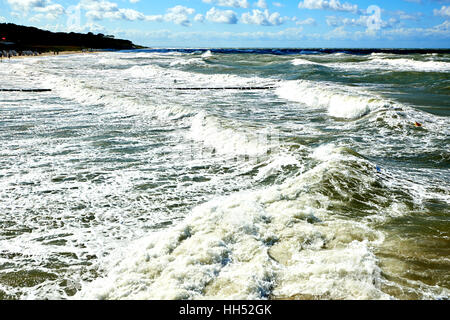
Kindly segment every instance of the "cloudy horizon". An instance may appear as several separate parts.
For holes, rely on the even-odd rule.
[[[36,27],[53,31],[74,32],[88,32],[110,34],[116,37],[130,39],[136,44],[155,47],[331,47],[355,47],[450,48],[450,0],[353,1],[339,0],[310,0],[280,1],[258,0],[170,0],[157,2],[141,0],[68,0],[64,1],[52,0],[0,0],[0,22],[7,22]]]

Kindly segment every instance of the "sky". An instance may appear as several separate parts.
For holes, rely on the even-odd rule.
[[[52,31],[101,33],[119,38],[132,40],[136,44],[152,47],[214,48],[219,47],[336,48],[450,48],[450,0],[275,0],[131,0],[0,0],[0,23],[6,22],[36,27]]]

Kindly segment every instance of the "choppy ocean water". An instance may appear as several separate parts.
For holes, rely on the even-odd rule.
[[[392,53],[207,50],[146,50],[131,52],[112,52],[3,61],[0,67],[1,89],[50,88],[51,92],[0,92],[0,299],[416,299],[449,299],[450,282],[450,122],[450,55]],[[268,88],[264,90],[191,90],[195,88],[246,88]]]

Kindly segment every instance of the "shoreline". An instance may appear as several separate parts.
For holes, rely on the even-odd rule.
[[[37,55],[23,55],[11,56],[10,58],[6,57],[0,57],[1,62],[10,60],[11,59],[20,59],[31,58],[48,57],[59,56],[64,55],[62,56],[68,55],[83,54],[87,54],[98,53],[102,51],[82,51],[78,50],[76,51],[63,51],[59,52],[56,54],[53,52],[47,52],[41,53]]]

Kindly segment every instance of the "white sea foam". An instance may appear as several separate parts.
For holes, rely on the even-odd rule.
[[[201,57],[204,58],[209,58],[213,57],[213,53],[209,50],[208,50],[202,54]]]
[[[370,54],[370,57],[378,58],[379,57],[391,57],[396,55],[394,54],[388,53],[376,52],[375,52]]]
[[[275,131],[267,129],[260,132],[251,131],[247,129],[233,127],[233,123],[229,123],[228,126],[217,118],[209,115],[202,111],[193,118],[191,128],[188,137],[200,142],[209,147],[219,154],[228,154],[254,156],[263,155],[273,148],[277,147],[279,142]]]
[[[218,198],[194,209],[185,221],[161,234],[155,233],[137,242],[125,253],[117,252],[112,255],[106,267],[108,271],[106,276],[84,286],[76,298],[113,299],[263,299],[269,297],[282,297],[307,296],[332,299],[385,299],[390,297],[381,291],[378,285],[381,278],[380,268],[370,246],[383,240],[383,235],[363,224],[337,219],[327,213],[326,207],[330,200],[325,195],[311,191],[318,185],[329,170],[339,170],[339,160],[331,160],[323,163],[299,177],[291,179],[282,185],[251,192],[241,192],[225,198]]]
[[[404,58],[396,59],[389,59],[373,58],[370,63],[372,66],[401,71],[408,71],[431,72],[450,72],[450,62],[434,61],[419,61],[411,59],[402,59]]]
[[[84,83],[71,78],[59,76],[46,75],[42,82],[47,86],[54,89],[61,97],[75,100],[80,103],[88,105],[94,105],[103,104],[109,108],[130,114],[138,113],[151,114],[161,119],[174,119],[193,114],[193,111],[179,105],[167,105],[163,107],[153,104],[146,104],[131,97],[122,96],[119,92],[105,88],[90,86]]]
[[[361,117],[378,108],[389,106],[390,102],[372,95],[362,89],[351,88],[329,83],[302,80],[298,81],[285,81],[275,90],[280,97],[290,100],[302,103],[313,108],[324,108],[328,109],[328,114],[334,117],[352,119],[356,119]]]
[[[172,61],[170,64],[171,67],[178,66],[197,65],[203,65],[206,63],[202,60],[197,58],[189,58],[187,59],[181,59]]]
[[[123,59],[106,57],[103,57],[98,60],[98,64],[100,64],[106,66],[106,67],[111,66],[120,66],[132,64],[132,62],[128,61]]]
[[[292,64],[296,66],[303,65],[319,65],[324,66],[324,64],[322,64],[310,61],[305,59],[298,58],[293,60],[292,59]]]
[[[156,86],[163,87],[169,87],[174,85],[174,80],[177,80],[176,85],[179,86],[183,85],[191,87],[203,87],[240,86],[263,85],[272,81],[256,77],[243,77],[227,74],[206,74],[196,73],[172,69],[167,69],[154,65],[148,65],[146,66],[134,66],[125,71],[129,75],[136,78],[153,79]]]
[[[290,166],[294,166],[298,168],[302,171],[303,164],[297,158],[292,155],[288,154],[278,154],[275,158],[270,161],[267,165],[263,167],[258,170],[258,174],[255,176],[255,180],[260,181],[265,179],[271,176],[278,176],[283,167]]]
[[[382,54],[372,54],[369,58],[369,60],[357,62],[347,62],[331,63],[326,66],[333,68],[344,70],[354,70],[356,71],[371,70],[406,71],[427,72],[450,72],[450,63],[442,61],[422,61],[405,58],[396,58],[392,55]]]

